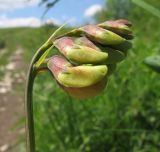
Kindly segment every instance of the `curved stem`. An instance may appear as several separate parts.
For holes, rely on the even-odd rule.
[[[38,69],[40,65],[36,66],[35,65],[35,64],[47,50],[52,48],[54,44],[53,43],[54,39],[56,38],[57,34],[66,24],[67,23],[65,23],[54,32],[50,37],[37,51],[33,57],[29,68],[27,79],[27,81],[25,93],[25,101],[26,117],[27,119],[26,123],[27,141],[27,152],[35,152],[35,141],[34,124],[33,105],[32,100],[32,96],[34,81],[36,77],[37,74],[42,70],[46,70],[45,68],[41,69]],[[45,58],[44,56],[43,61]]]
[[[26,92],[26,109],[27,115],[26,113],[27,121],[27,129],[26,127],[27,135],[27,152],[35,152],[35,141],[34,126],[33,108],[32,99],[32,92],[33,88],[34,80],[36,76],[35,72],[33,71],[35,70],[29,70],[27,83]]]
[[[27,79],[27,83],[25,93],[25,102],[26,116],[27,120],[26,122],[27,142],[27,152],[35,152],[35,142],[34,125],[34,120],[33,111],[32,94],[34,81],[36,77],[37,73],[37,69],[34,66],[34,65],[45,51],[52,46],[52,43],[46,42],[35,54],[31,62],[28,73]]]

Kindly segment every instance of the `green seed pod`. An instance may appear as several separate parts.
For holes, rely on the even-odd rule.
[[[116,34],[111,31],[107,30],[95,25],[87,25],[79,29],[88,37],[88,38],[93,40],[94,41],[104,45],[114,45],[123,43],[126,40],[120,36]]]
[[[99,65],[95,66],[89,65],[73,66],[67,61],[64,58],[56,56],[50,59],[48,63],[48,67],[55,77],[60,84],[67,87],[77,87],[77,88],[81,87],[85,87],[90,86],[97,83],[103,79],[106,76],[108,69],[106,65]]]
[[[84,41],[84,37],[83,39],[79,38],[65,37],[61,37],[63,38],[58,39],[54,42],[55,48],[56,46],[59,50],[67,59],[72,61],[73,62],[80,64],[100,64],[105,62],[108,57],[108,54],[105,52],[100,51],[96,46],[94,47],[89,47],[95,45],[91,42],[86,38],[85,37],[85,42],[86,44],[83,43]],[[83,44],[82,46],[81,44],[82,42]]]

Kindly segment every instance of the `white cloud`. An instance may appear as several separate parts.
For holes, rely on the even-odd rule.
[[[102,10],[102,6],[98,4],[95,4],[93,5],[86,9],[86,10],[84,14],[85,17],[92,17],[93,16],[98,12]]]
[[[6,28],[21,27],[39,27],[45,23],[51,23],[58,24],[58,21],[53,19],[48,19],[42,22],[39,18],[34,17],[20,18],[13,18],[1,17],[0,20],[0,28]]]
[[[20,8],[24,8],[25,7],[37,5],[40,1],[41,0],[0,0],[0,11],[8,11]]]
[[[39,27],[41,25],[41,21],[37,18],[33,17],[23,18],[15,18],[9,19],[11,18],[7,18],[3,17],[5,18],[0,18],[0,28],[16,27],[27,27],[25,26],[34,27]]]

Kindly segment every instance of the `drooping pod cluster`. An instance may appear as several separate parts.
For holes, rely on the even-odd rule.
[[[98,95],[106,86],[110,75],[113,73],[116,68],[117,63],[125,59],[127,52],[127,50],[131,48],[131,43],[129,42],[133,37],[131,29],[131,23],[127,20],[122,19],[118,20],[112,21],[107,21],[103,23],[96,25],[86,25],[70,32],[60,37],[53,41],[53,45],[58,49],[61,54],[61,56],[56,55],[50,58],[48,62],[48,67],[54,76],[58,84],[70,95],[80,99],[86,98]]]

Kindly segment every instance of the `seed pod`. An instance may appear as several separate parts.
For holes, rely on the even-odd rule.
[[[89,65],[73,66],[66,60],[64,58],[57,56],[55,56],[51,58],[48,63],[48,67],[55,77],[60,84],[66,87],[74,87],[78,88],[83,87],[87,87],[95,84],[102,80],[106,75],[108,70],[106,65],[99,65],[95,66]]]
[[[87,25],[79,29],[82,31],[83,31],[84,35],[86,35],[88,38],[93,40],[94,41],[104,45],[114,45],[123,43],[126,40],[120,36],[116,34],[111,31],[107,30],[95,25]]]
[[[59,50],[67,59],[72,61],[73,62],[80,64],[100,64],[105,62],[108,57],[108,54],[99,50],[96,46],[94,47],[90,47],[91,45],[93,46],[95,45],[86,38],[85,40],[85,44],[83,40],[85,39],[77,38],[67,37],[63,37],[59,39],[58,39],[54,42],[55,48],[56,46]],[[83,45],[80,44],[83,43]]]

